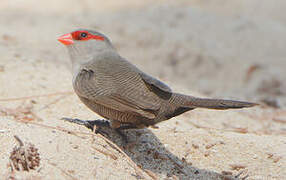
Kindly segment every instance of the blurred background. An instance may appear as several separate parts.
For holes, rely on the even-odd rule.
[[[240,110],[216,111],[199,109],[159,124],[160,129],[151,129],[137,130],[142,134],[136,147],[127,153],[136,165],[148,169],[161,179],[170,177],[174,175],[174,179],[189,179],[197,175],[207,179],[230,171],[234,175],[244,172],[242,177],[249,175],[250,179],[285,179],[286,155],[285,149],[286,119],[286,0],[280,0],[147,0],[4,0],[0,0],[0,146],[6,148],[0,151],[0,176],[9,171],[8,165],[10,152],[15,145],[14,135],[18,135],[23,140],[34,143],[41,153],[41,169],[35,173],[46,179],[106,179],[135,179],[133,166],[115,150],[111,149],[101,137],[95,136],[86,128],[59,120],[63,117],[78,118],[83,120],[100,118],[83,105],[73,92],[69,58],[66,48],[57,41],[57,37],[80,28],[87,28],[101,32],[109,37],[121,55],[145,72],[165,82],[175,91],[201,97],[224,98],[257,102],[263,106]],[[174,157],[173,160],[159,159],[154,163],[152,156],[148,153],[150,149],[169,157]],[[110,153],[114,152],[118,159],[109,158],[93,149],[94,146]],[[178,167],[189,171],[181,177]],[[82,132],[87,134],[81,139],[78,135],[83,136]],[[147,149],[142,154],[142,147]]]
[[[23,68],[31,62],[35,67],[42,63],[52,66],[69,68],[69,59],[65,48],[56,40],[58,36],[79,28],[87,28],[97,30],[107,35],[112,41],[122,56],[126,58],[144,71],[170,84],[174,88],[186,89],[208,96],[246,99],[258,101],[273,101],[280,106],[285,106],[286,82],[286,15],[284,11],[286,7],[286,2],[281,0],[273,2],[268,0],[243,0],[239,1],[227,0],[208,1],[204,0],[157,1],[147,0],[143,1],[137,0],[107,0],[103,1],[87,0],[64,0],[60,1],[54,0],[45,1],[29,0],[0,0],[0,79],[1,87],[5,86],[7,90],[1,90],[2,96],[11,96],[22,95],[16,87],[20,85],[26,91],[44,86],[47,90],[58,89],[42,81],[27,87],[27,82],[22,82],[23,76]],[[31,80],[36,78],[50,80],[51,71],[43,72],[34,68]]]

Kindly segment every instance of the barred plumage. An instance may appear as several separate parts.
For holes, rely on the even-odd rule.
[[[82,102],[92,110],[115,124],[123,125],[126,124],[139,128],[155,124],[196,108],[226,109],[250,107],[256,105],[255,103],[217,99],[210,99],[198,98],[177,93],[173,93],[169,87],[160,81],[146,74],[120,56],[111,44],[107,37],[100,33],[94,31],[80,30],[100,38],[85,40],[70,39],[66,44],[70,53],[73,69],[73,84],[75,91],[80,98]],[[119,128],[117,125],[112,128]],[[81,34],[76,31],[76,34]]]

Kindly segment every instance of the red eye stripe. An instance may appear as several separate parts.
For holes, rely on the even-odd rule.
[[[103,41],[104,39],[104,37],[98,35],[94,35],[92,34],[87,31],[76,31],[71,33],[73,39],[75,40],[79,40],[83,41],[92,39],[99,40]]]
[[[91,37],[92,39],[104,41],[104,37],[97,35],[91,35]]]

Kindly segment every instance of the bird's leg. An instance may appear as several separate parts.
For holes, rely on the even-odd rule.
[[[116,133],[121,137],[125,144],[129,143],[128,142],[128,139],[126,134],[125,134],[118,128],[114,130],[116,131]]]
[[[82,125],[90,129],[96,133],[103,133],[107,135],[106,132],[100,131],[100,128],[103,127],[110,127],[111,129],[110,122],[107,120],[102,119],[94,120],[82,120],[75,118],[76,119],[68,118],[60,118],[63,120],[80,125]],[[116,128],[114,129],[117,134],[119,135],[126,144],[128,143],[128,139],[126,135],[121,131],[127,129],[132,129],[137,128],[136,126],[129,124],[125,124],[123,125],[122,125],[118,128]],[[96,128],[94,131],[94,126],[96,126]]]
[[[94,131],[94,126],[96,126],[96,128],[95,133],[99,133],[100,127],[110,127],[110,125],[109,121],[101,119],[95,120],[88,120],[86,121],[78,119],[67,118],[63,118],[61,119],[72,123],[73,123],[81,125],[83,125],[89,129],[92,129],[90,130]]]
[[[129,129],[136,129],[137,127],[131,124],[124,124],[126,125],[121,125],[120,127],[115,129],[115,130],[121,137],[123,141],[127,144],[128,143],[128,139],[127,135],[122,132],[122,130]]]

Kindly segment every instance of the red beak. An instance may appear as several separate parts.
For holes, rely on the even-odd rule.
[[[65,45],[70,45],[74,43],[73,38],[72,40],[72,36],[69,32],[68,34],[65,34],[59,37],[58,40],[60,42]]]

